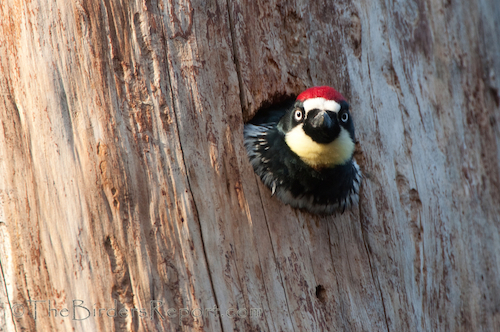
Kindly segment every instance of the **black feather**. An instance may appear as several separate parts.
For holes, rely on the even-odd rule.
[[[344,164],[320,169],[313,168],[302,161],[294,152],[290,150],[285,141],[285,134],[277,128],[278,121],[286,112],[287,108],[271,111],[245,125],[244,135],[246,148],[252,165],[255,171],[266,185],[284,202],[296,208],[302,208],[314,213],[329,214],[339,210],[343,212],[353,201],[357,201],[358,195],[357,190],[358,186],[354,186],[354,182],[359,183],[361,174],[356,163],[352,158]],[[273,183],[277,187],[273,191]]]

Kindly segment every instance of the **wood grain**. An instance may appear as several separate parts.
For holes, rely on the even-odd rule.
[[[210,0],[96,1],[5,1],[0,4],[0,330],[11,331],[340,331],[492,331],[500,329],[500,93],[500,26],[500,10],[494,1],[338,1],[334,2]],[[358,140],[356,157],[365,175],[359,207],[342,215],[320,217],[292,209],[271,196],[252,171],[243,146],[243,125],[258,109],[315,85],[334,85],[350,102]],[[126,318],[117,313],[123,308],[128,309]],[[65,307],[69,317],[60,316]]]

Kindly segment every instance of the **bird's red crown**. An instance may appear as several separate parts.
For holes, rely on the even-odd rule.
[[[316,87],[312,87],[304,91],[297,96],[297,101],[304,101],[308,99],[315,98],[324,98],[328,100],[332,100],[338,102],[346,100],[339,92],[332,88],[328,86],[318,86]]]

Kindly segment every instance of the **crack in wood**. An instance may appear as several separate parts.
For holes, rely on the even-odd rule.
[[[271,246],[274,260],[277,266],[277,269],[279,273],[281,287],[282,287],[285,298],[287,312],[292,316],[290,309],[289,301],[282,274],[282,271],[279,264],[272,239],[272,235],[269,226],[269,219],[266,212],[262,198],[262,194],[260,180],[257,175],[254,174],[255,181],[258,188],[262,209],[264,213],[265,222],[267,227],[270,243],[271,241]],[[293,323],[293,319],[290,319],[294,331],[297,331]]]
[[[230,36],[232,47],[233,57],[233,61],[235,65],[239,88],[239,94],[242,113],[247,113],[247,108],[244,91],[242,75],[241,70],[241,65],[239,59],[237,50],[236,39],[235,24],[230,6],[230,0],[226,0],[228,15],[229,24],[230,30]]]
[[[15,322],[14,317],[12,310],[12,303],[7,287],[7,282],[4,270],[2,259],[2,257],[0,257],[0,270],[2,281],[4,288],[5,294],[7,298],[7,303],[9,307],[11,319],[12,321],[12,327],[13,325],[16,332],[17,332],[17,326]],[[1,221],[0,219],[0,223],[3,223],[2,219]],[[0,202],[1,204],[1,200],[0,198]],[[1,330],[2,326],[0,326]]]
[[[216,307],[220,308],[211,272],[206,249],[205,241],[203,237],[202,225],[199,216],[199,211],[194,197],[193,192],[190,181],[188,169],[185,160],[185,156],[182,145],[182,142],[180,138],[180,131],[179,120],[177,114],[178,111],[176,106],[172,83],[172,78],[168,66],[169,66],[167,61],[166,67],[169,88],[171,95],[172,107],[174,118],[175,125],[179,136],[179,147],[181,151],[182,158],[182,162],[184,167],[187,185],[189,192],[190,197],[196,213],[195,217],[198,222],[201,243],[203,250],[203,257],[208,270],[207,269],[207,274],[209,278],[211,289],[214,299]],[[224,332],[224,328],[221,319],[219,319],[220,330]],[[166,51],[167,55],[169,51],[168,44],[166,44]]]
[[[361,206],[361,200],[359,206],[359,211],[360,219],[359,217],[363,241],[369,264],[370,269],[370,273],[375,286],[379,292],[380,298],[381,299],[386,327],[388,332],[390,331],[389,326],[389,320],[387,316],[387,312],[382,290],[378,277],[378,275],[376,279],[373,270],[373,265],[368,242],[367,233],[363,224],[364,216]]]

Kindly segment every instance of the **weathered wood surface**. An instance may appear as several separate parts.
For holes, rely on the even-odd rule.
[[[471,1],[243,1],[226,0],[130,1],[1,1],[0,6],[0,261],[0,330],[15,331],[151,331],[156,330],[211,331],[490,331],[500,330],[500,77],[500,9],[495,0]],[[331,84],[349,98],[359,141],[357,159],[366,175],[358,208],[341,216],[317,217],[286,207],[276,200],[254,175],[243,148],[242,125],[260,106],[313,85]],[[225,316],[192,317],[167,317],[167,309],[204,309],[218,307]],[[76,321],[72,316],[73,300],[80,300],[97,315]],[[99,308],[114,308],[128,308],[128,317],[99,317]],[[152,315],[150,301],[163,301],[164,320]],[[261,317],[250,317],[250,308],[262,308]],[[40,301],[35,321],[32,300]],[[85,317],[85,311],[79,307],[76,318]],[[147,311],[129,315],[132,307]],[[48,315],[49,304],[59,312]]]

